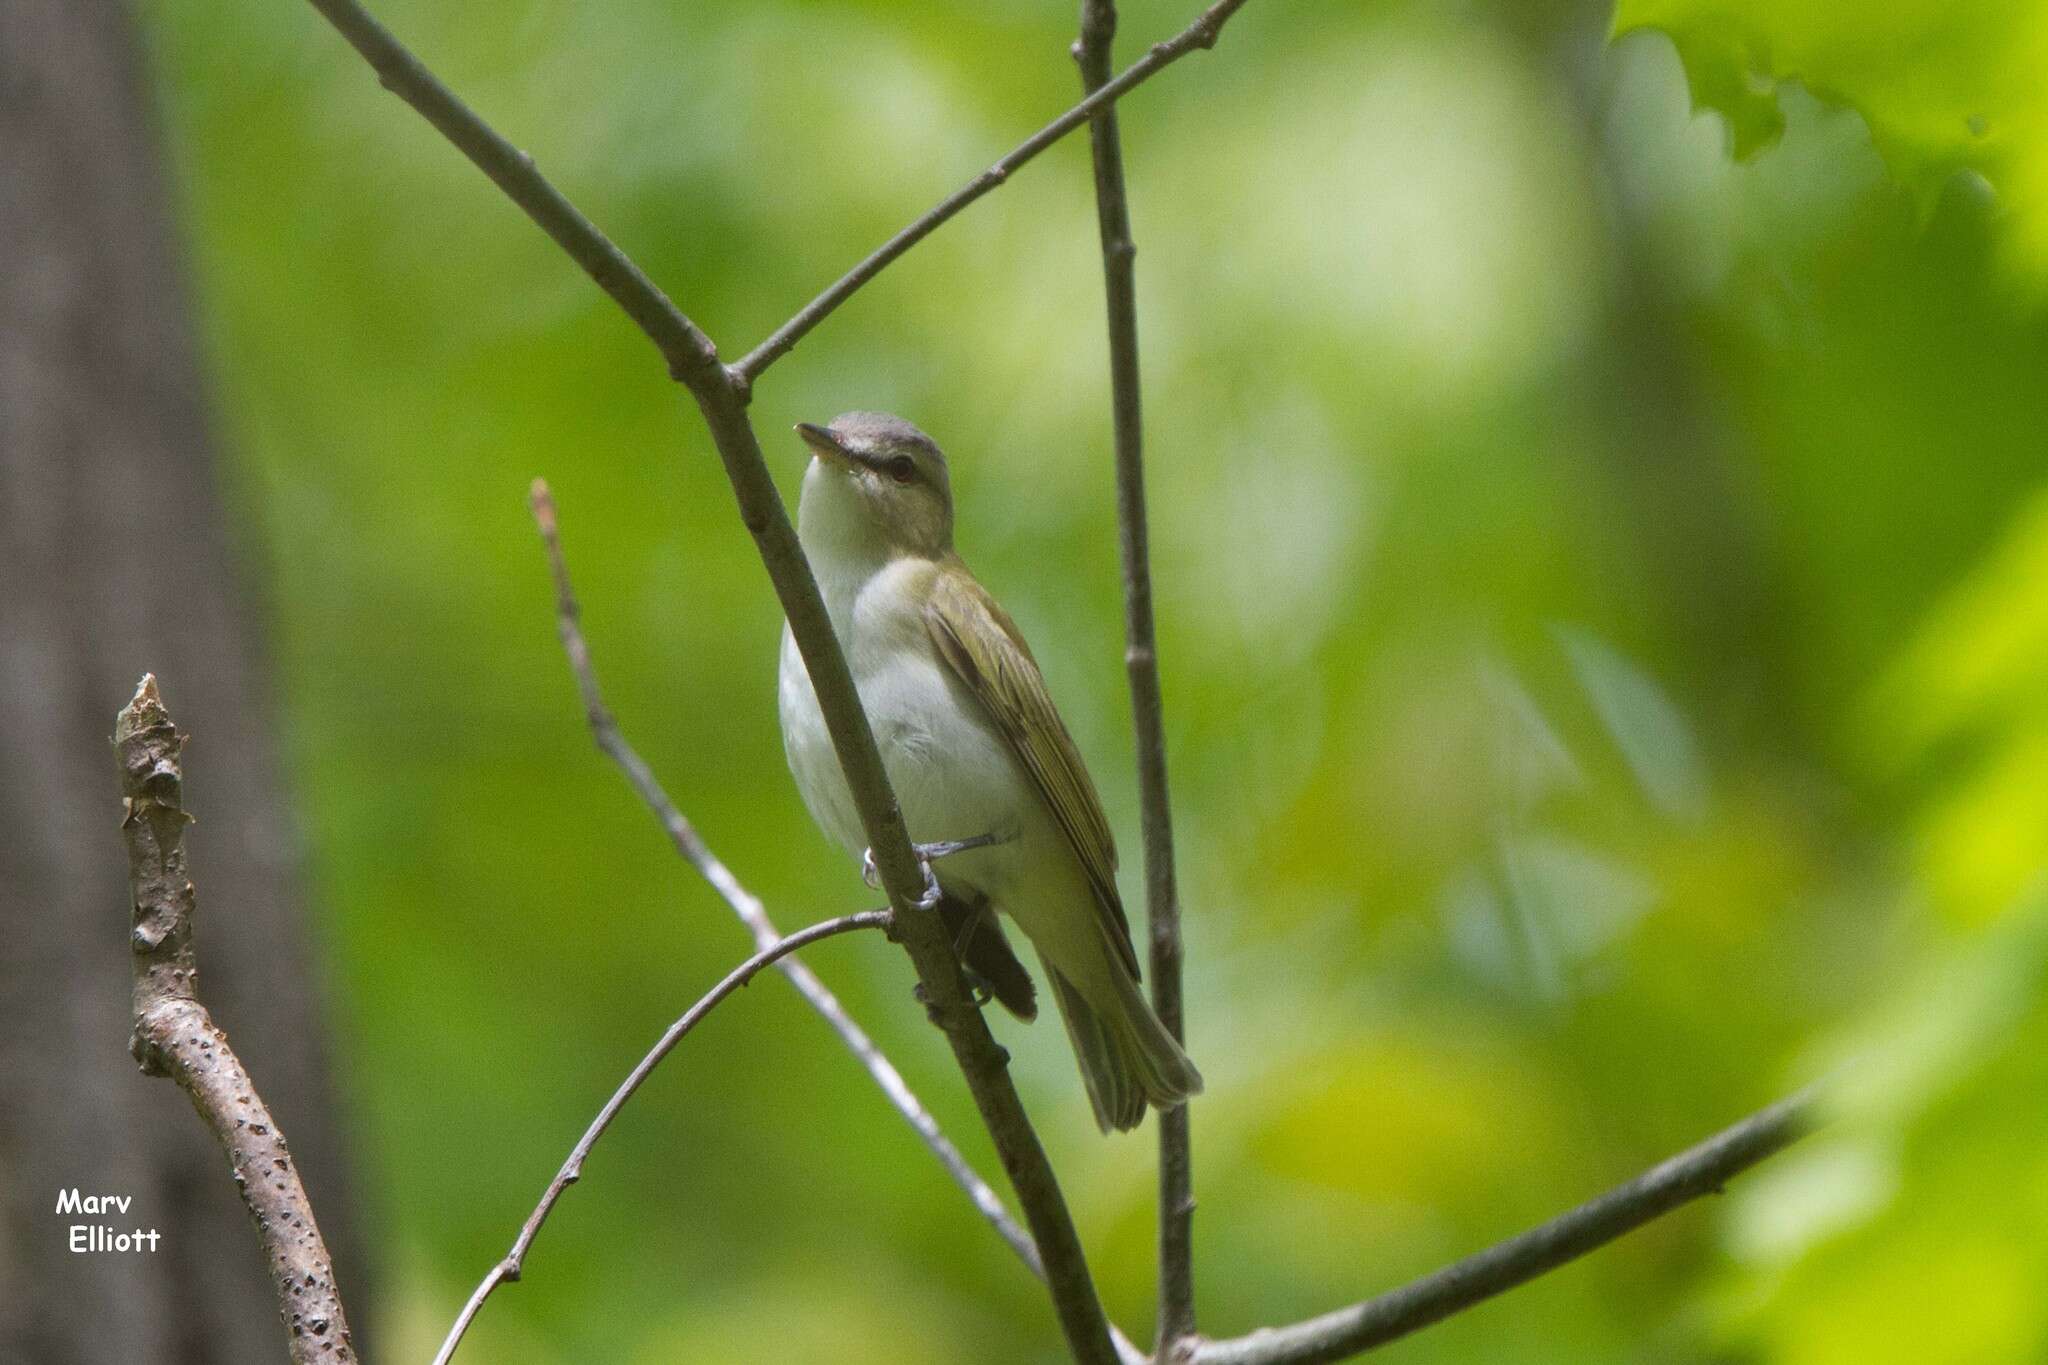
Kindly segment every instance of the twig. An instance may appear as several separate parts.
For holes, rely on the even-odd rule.
[[[1144,56],[1112,80],[1105,79],[1089,96],[1036,133],[952,195],[906,226],[824,291],[731,367],[741,382],[748,385],[871,279],[967,206],[1007,182],[1012,174],[1150,77],[1192,51],[1213,47],[1225,23],[1248,0],[1217,0],[1180,34],[1152,46]]]
[[[1814,1126],[1816,1089],[1809,1088],[1761,1111],[1624,1184],[1533,1229],[1376,1298],[1292,1325],[1262,1329],[1240,1338],[1196,1343],[1180,1357],[1197,1365],[1312,1365],[1339,1360],[1403,1337],[1576,1259],[1692,1200],[1721,1191],[1727,1180],[1790,1145]]]
[[[1184,1040],[1182,948],[1161,694],[1151,584],[1143,459],[1143,430],[1134,270],[1135,258],[1116,109],[1104,106],[1091,123],[1091,149],[1103,260],[1111,377],[1120,553],[1123,569],[1127,669],[1139,776],[1152,1000],[1161,1021],[1177,1040]],[[1192,1235],[1194,1207],[1189,1108],[1184,1104],[1159,1115],[1157,1347],[1162,1358],[1196,1330]],[[1117,16],[1113,0],[1083,0],[1081,33],[1073,48],[1086,92],[1102,90],[1109,78]]]
[[[672,377],[692,387],[721,379],[715,346],[617,246],[537,171],[533,158],[499,135],[354,0],[309,0],[378,74],[381,85],[407,102],[487,176],[585,271],[656,345],[667,362]]]
[[[282,1133],[224,1034],[198,999],[193,929],[197,893],[188,876],[182,836],[192,818],[183,808],[180,754],[187,740],[164,708],[154,676],[145,673],[133,698],[118,714],[113,742],[121,770],[125,812],[122,828],[129,860],[134,920],[129,942],[134,954],[134,1031],[130,1050],[146,1074],[171,1077],[184,1091],[226,1155],[265,1252],[295,1365],[353,1365],[356,1356],[326,1247]]]
[[[532,161],[493,131],[352,0],[309,0],[376,69],[384,85],[432,122],[568,252],[626,311],[663,353],[672,375],[690,391],[710,431],[747,527],[770,578],[809,676],[896,919],[894,930],[917,970],[931,1018],[942,1029],[1019,1200],[1046,1269],[1051,1298],[1069,1349],[1083,1365],[1116,1365],[1118,1357],[1063,1195],[1007,1071],[1007,1054],[996,1044],[961,975],[950,937],[939,918],[913,909],[925,883],[872,733],[813,576],[747,416],[745,381],[719,364],[709,340],[538,173]]]
[[[479,1309],[499,1284],[520,1280],[526,1254],[563,1192],[581,1178],[582,1168],[592,1149],[647,1078],[704,1016],[735,991],[747,985],[762,969],[807,945],[851,931],[889,928],[893,916],[889,910],[874,910],[843,916],[813,925],[775,941],[739,964],[674,1022],[615,1091],[576,1144],[524,1224],[509,1253],[491,1269],[469,1299],[435,1357],[434,1365],[448,1365]]]

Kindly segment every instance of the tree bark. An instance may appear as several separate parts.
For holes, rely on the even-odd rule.
[[[189,836],[206,911],[200,927],[208,997],[286,1128],[352,1295],[364,1287],[348,1224],[341,1125],[326,1079],[323,1018],[296,886],[296,841],[280,786],[259,651],[225,519],[142,62],[129,12],[113,0],[8,0],[0,5],[0,1097],[0,1359],[38,1362],[270,1362],[280,1357],[275,1294],[220,1155],[175,1089],[140,1077],[127,1051],[131,965],[109,717],[146,669],[157,671],[203,757],[193,803],[206,821]],[[156,1253],[70,1253],[66,1229],[77,1220],[160,1229]],[[128,1212],[102,1219],[55,1212],[61,1190],[130,1196]]]

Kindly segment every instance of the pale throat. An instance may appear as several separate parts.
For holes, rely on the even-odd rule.
[[[798,508],[798,538],[811,564],[836,632],[844,642],[855,601],[862,587],[887,566],[894,553],[883,530],[875,520],[863,494],[845,474],[815,457],[806,471]]]

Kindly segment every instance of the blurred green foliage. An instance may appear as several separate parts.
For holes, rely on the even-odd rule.
[[[2038,275],[2048,264],[2048,93],[2040,77],[2048,58],[2048,9],[2034,0],[1981,0],[1960,6],[1940,0],[1890,0],[1876,7],[1831,0],[1616,0],[1615,32],[1654,27],[1670,33],[1682,58],[1697,104],[1726,116],[1738,155],[1765,144],[1783,131],[1785,119],[1778,105],[1778,82],[1795,79],[1814,94],[1848,103],[1861,114],[1894,173],[1930,205],[1954,172],[1967,169],[1987,176],[2017,214],[2008,241]]]
[[[1694,66],[1741,37],[1743,107],[1783,127],[1744,161],[1661,34],[1607,41],[1603,6],[1262,5],[1124,106],[1139,256],[1163,667],[1189,932],[1192,1047],[1212,1086],[1195,1111],[1203,1327],[1226,1334],[1359,1298],[1551,1214],[1851,1056],[1839,1125],[1730,1194],[1386,1352],[1408,1362],[2001,1362],[2048,1349],[2048,933],[2037,905],[2048,825],[2048,332],[2026,242],[2043,59],[2033,7],[1986,7],[2033,38],[1995,47],[1985,160],[1957,147],[1977,46],[1912,70],[1923,5],[1857,30],[1846,5],[1622,5],[1621,23],[1673,26]],[[422,1358],[630,1061],[747,943],[587,742],[522,498],[536,473],[555,485],[594,649],[624,725],[716,847],[789,928],[870,898],[805,819],[783,768],[771,696],[778,615],[699,422],[617,311],[301,5],[190,0],[145,9],[188,224],[232,486],[274,642],[382,1285],[362,1321],[377,1358]],[[1076,97],[1063,4],[387,2],[381,16],[618,239],[734,355],[867,249]],[[641,1095],[471,1338],[477,1360],[1050,1361],[1058,1346],[1043,1299],[823,1028],[773,979],[722,1009]],[[869,405],[911,415],[952,453],[966,554],[1026,628],[1103,789],[1137,894],[1134,789],[1122,675],[1099,269],[1084,143],[1074,140],[915,251],[766,377],[754,413],[789,494],[804,458],[787,425]],[[999,1021],[1118,1320],[1142,1337],[1151,1317],[1151,1138],[1098,1138],[1059,1037]],[[842,940],[811,955],[984,1170],[996,1169],[894,949]],[[1186,23],[1186,3],[1125,4],[1123,53]],[[1870,103],[1864,116],[1766,74]]]

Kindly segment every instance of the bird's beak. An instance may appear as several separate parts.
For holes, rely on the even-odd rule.
[[[795,425],[795,430],[808,447],[819,457],[848,466],[856,463],[853,455],[827,427],[807,422],[800,422]]]

